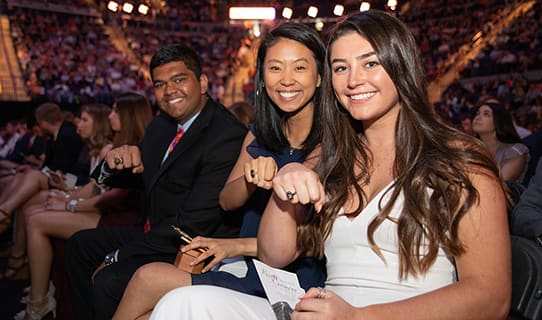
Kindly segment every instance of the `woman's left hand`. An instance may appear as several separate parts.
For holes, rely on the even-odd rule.
[[[204,248],[206,252],[204,252],[194,260],[191,264],[195,265],[205,260],[210,257],[213,259],[202,269],[202,272],[206,272],[210,270],[218,263],[224,259],[244,255],[241,249],[241,239],[220,239],[197,236],[193,239],[191,243],[182,248],[183,253],[192,249]]]
[[[356,312],[356,309],[339,296],[334,293],[334,292],[320,288],[311,288],[301,297],[295,308],[293,313],[291,315],[291,320],[318,319],[328,319],[332,320],[341,319],[353,319]]]
[[[58,198],[54,197],[48,197],[45,204],[45,208],[48,210],[58,211],[62,211],[66,210],[66,203],[65,199]]]
[[[68,188],[66,183],[66,179],[64,175],[63,174],[54,172],[55,173],[51,173],[49,179],[49,184],[53,187],[62,190],[67,190]]]

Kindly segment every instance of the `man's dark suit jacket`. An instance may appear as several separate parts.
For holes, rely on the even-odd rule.
[[[141,154],[144,167],[143,174],[133,175],[130,170],[124,170],[120,174],[112,175],[104,181],[107,185],[115,187],[134,187],[138,182],[143,184],[143,213],[148,215],[151,225],[151,232],[119,249],[119,259],[133,255],[141,255],[161,253],[177,253],[178,237],[170,226],[175,225],[194,235],[218,237],[237,237],[242,218],[223,211],[218,205],[218,195],[238,157],[243,140],[246,134],[246,128],[236,120],[234,116],[222,106],[208,98],[206,105],[166,160],[161,164],[165,152],[177,131],[177,122],[166,114],[158,115],[150,124],[140,145]],[[99,169],[93,173],[99,182]]]
[[[46,157],[43,165],[48,167],[54,171],[59,170],[65,173],[74,171],[78,164],[79,155],[84,144],[80,137],[76,131],[75,125],[70,122],[64,121],[61,126],[57,135],[56,139],[48,141],[46,149]],[[86,173],[88,177],[88,167]]]
[[[536,239],[542,235],[542,158],[540,158],[534,175],[531,180],[527,188],[522,194],[520,200],[514,208],[511,220],[511,230],[512,234],[522,236],[527,238]]]

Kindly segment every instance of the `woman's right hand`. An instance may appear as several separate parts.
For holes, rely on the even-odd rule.
[[[312,203],[317,213],[320,211],[326,199],[324,187],[320,181],[318,175],[313,170],[309,169],[300,163],[290,163],[280,169],[273,180],[273,188],[275,193],[281,200],[293,203],[307,204]]]
[[[277,165],[275,161],[272,157],[265,157],[261,156],[255,159],[254,159],[249,162],[245,163],[244,171],[244,175],[247,182],[254,184],[263,189],[270,190],[273,186],[273,179],[277,172]]]

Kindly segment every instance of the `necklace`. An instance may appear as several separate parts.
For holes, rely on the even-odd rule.
[[[294,150],[294,148],[290,147],[289,150],[289,155],[291,156],[293,154]]]

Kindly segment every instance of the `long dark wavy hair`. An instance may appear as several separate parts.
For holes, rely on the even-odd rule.
[[[514,126],[511,114],[505,108],[501,102],[494,98],[489,97],[481,100],[477,105],[477,109],[483,106],[488,106],[492,111],[492,115],[495,132],[497,140],[503,143],[521,143],[521,140]]]
[[[267,94],[264,87],[264,65],[268,48],[274,45],[281,39],[288,39],[296,41],[308,48],[312,53],[317,65],[319,75],[323,79],[325,53],[325,47],[318,33],[314,30],[302,24],[290,22],[279,25],[264,36],[258,49],[255,79],[255,124],[256,136],[259,142],[271,151],[277,152],[285,147],[289,147],[289,143],[284,133],[284,127],[288,116],[278,108],[271,100]],[[313,123],[309,134],[303,143],[302,150],[307,154],[317,146],[321,139],[322,128],[321,115],[321,111],[322,87],[317,87],[312,100],[314,104]]]
[[[383,67],[395,85],[401,107],[395,129],[396,145],[396,155],[393,167],[394,182],[387,192],[390,200],[385,205],[379,204],[381,211],[369,224],[367,235],[374,251],[384,260],[383,256],[374,238],[375,230],[387,219],[397,223],[399,259],[399,274],[402,279],[426,273],[434,262],[441,247],[449,256],[456,257],[466,251],[458,236],[458,226],[461,219],[480,197],[469,178],[469,174],[483,172],[498,180],[498,170],[491,156],[476,139],[446,125],[440,121],[428,99],[426,81],[414,37],[402,22],[384,12],[373,10],[367,12],[350,15],[336,25],[329,35],[323,85],[323,128],[321,157],[316,169],[325,188],[328,199],[320,213],[312,215],[312,220],[300,227],[297,246],[303,254],[321,257],[324,253],[324,240],[329,236],[340,209],[351,196],[359,198],[359,206],[355,212],[359,212],[368,203],[361,187],[372,167],[371,156],[364,141],[362,123],[351,118],[337,102],[331,82],[330,53],[331,45],[343,35],[357,33],[369,41]],[[402,212],[398,219],[390,217],[390,211],[401,193],[405,194]]]

